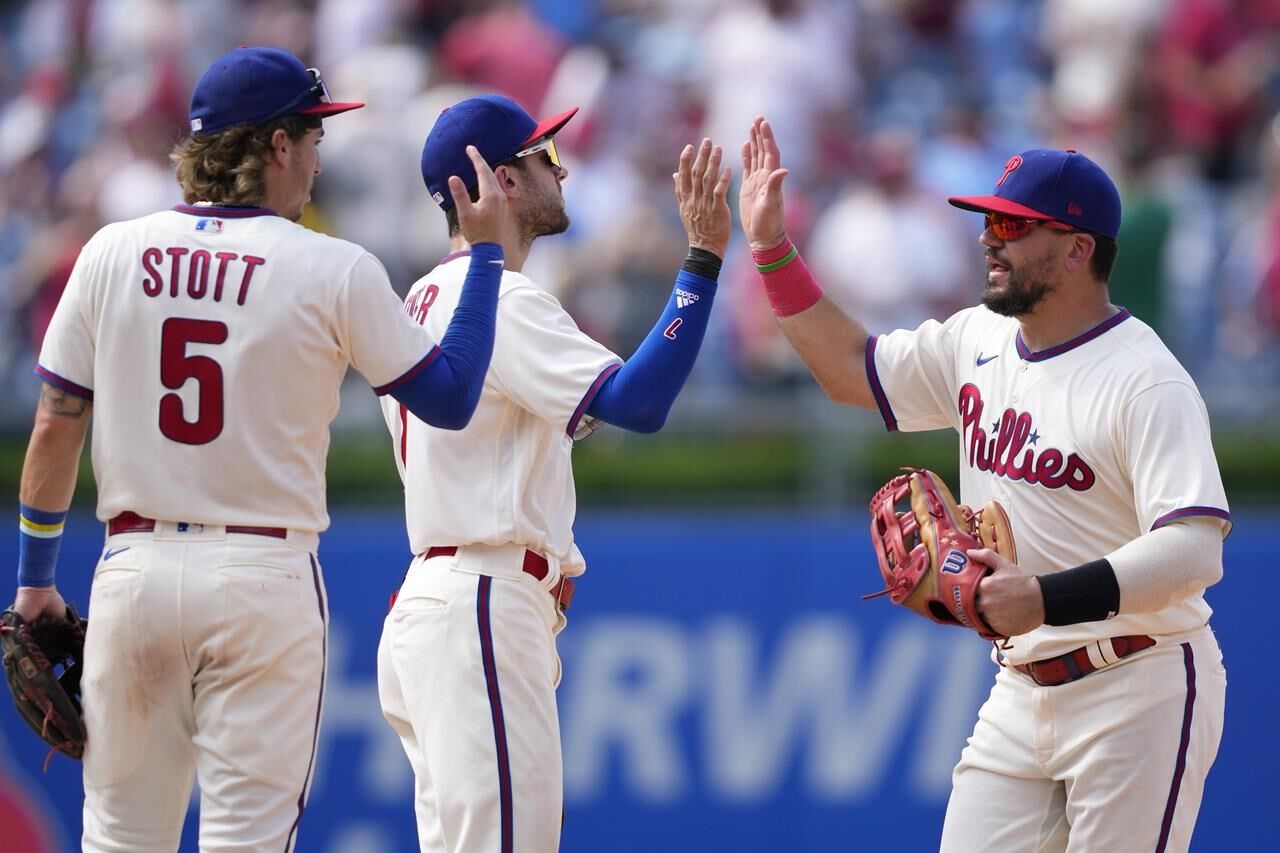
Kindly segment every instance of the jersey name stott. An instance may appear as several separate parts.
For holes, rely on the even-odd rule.
[[[141,262],[145,275],[141,283],[144,294],[150,297],[159,297],[167,291],[169,296],[175,298],[183,294],[192,299],[202,299],[207,297],[221,303],[225,286],[234,291],[236,305],[245,305],[251,281],[257,268],[267,262],[263,257],[227,251],[192,250],[187,247],[172,246],[164,249],[149,246],[141,253]]]
[[[962,435],[966,443],[968,466],[1014,480],[1020,480],[1053,488],[1066,486],[1075,491],[1085,491],[1093,486],[1096,476],[1091,467],[1074,452],[1068,455],[1055,448],[1034,449],[1026,446],[1033,429],[1032,418],[1027,412],[1020,413],[1009,407],[1000,417],[998,432],[989,437],[981,425],[987,422],[983,417],[984,404],[979,388],[967,382],[959,391],[958,410],[962,423]]]

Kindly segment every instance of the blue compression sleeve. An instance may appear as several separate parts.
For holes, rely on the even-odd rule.
[[[49,587],[54,585],[57,556],[59,552],[67,511],[51,512],[39,510],[20,503],[18,585],[29,587]]]
[[[503,267],[503,248],[496,243],[478,243],[471,246],[471,260],[459,301],[439,348],[438,356],[417,373],[388,392],[421,420],[432,426],[448,429],[462,429],[469,422],[478,403],[493,351],[498,293]]]
[[[587,408],[587,413],[616,426],[636,432],[656,432],[662,427],[677,396],[688,378],[704,337],[717,285],[716,280],[690,271],[686,268],[678,274],[672,295],[660,319],[633,355],[604,382]]]

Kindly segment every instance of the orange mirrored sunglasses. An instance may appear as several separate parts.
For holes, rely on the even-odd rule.
[[[1065,232],[1071,232],[1077,230],[1072,226],[1053,220],[1042,220],[1017,217],[999,213],[989,212],[985,214],[985,222],[984,227],[992,230],[996,237],[1005,242],[1014,241],[1024,238],[1029,234],[1033,227],[1041,226],[1054,230]]]

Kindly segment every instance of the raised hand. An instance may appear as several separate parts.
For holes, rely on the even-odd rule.
[[[473,164],[478,178],[479,198],[473,203],[463,181],[458,176],[451,176],[448,180],[448,186],[456,207],[460,229],[467,242],[471,244],[486,242],[502,244],[507,210],[507,199],[490,167],[474,146],[468,145],[465,150]]]
[[[693,145],[686,145],[679,158],[678,170],[673,176],[681,221],[686,230],[690,247],[705,249],[724,259],[731,233],[731,217],[727,199],[731,170],[727,167],[720,169],[724,150],[704,137],[695,155]]]
[[[757,251],[771,249],[780,244],[785,236],[782,184],[789,171],[780,167],[780,154],[772,129],[767,120],[758,116],[753,123],[748,138],[743,144],[741,151],[743,170],[743,181],[740,191],[739,204],[742,227],[752,249]]]

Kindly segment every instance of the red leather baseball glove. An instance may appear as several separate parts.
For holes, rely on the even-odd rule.
[[[1006,513],[997,502],[989,502],[976,512],[963,505],[958,505],[945,483],[934,473],[925,469],[903,468],[909,473],[896,476],[877,492],[871,502],[871,535],[886,589],[863,597],[868,599],[888,594],[891,601],[940,623],[971,628],[988,640],[1004,639],[981,619],[976,607],[977,585],[992,570],[968,557],[966,550],[987,547],[1016,563],[1016,546]],[[908,497],[910,506],[899,512],[899,502]]]

